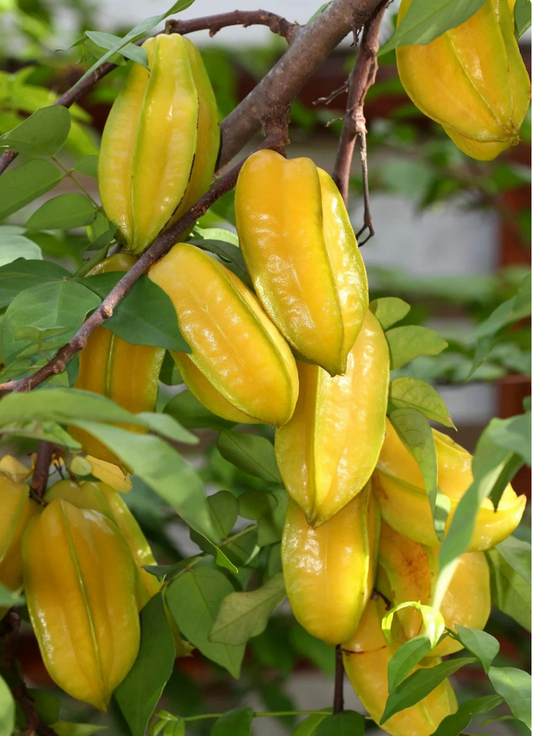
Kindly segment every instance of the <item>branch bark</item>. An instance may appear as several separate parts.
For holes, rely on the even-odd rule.
[[[333,712],[334,714],[341,713],[344,709],[344,669],[342,651],[341,645],[337,645],[335,651],[336,660],[335,665],[335,674],[334,693]]]
[[[166,31],[172,33],[179,33],[183,35],[202,30],[208,30],[211,37],[225,27],[241,25],[246,28],[252,25],[262,25],[268,27],[272,32],[285,38],[290,45],[299,28],[298,23],[292,23],[281,16],[265,10],[245,11],[235,10],[235,11],[194,19],[183,20],[177,19],[167,20]]]
[[[349,34],[353,26],[360,27],[369,19],[383,0],[335,0],[311,23],[300,28],[287,52],[253,90],[223,122],[221,127],[222,139],[220,162],[221,167],[228,163],[252,137],[260,128],[265,116],[274,106],[289,106],[304,84],[324,60],[345,36]]]
[[[2,651],[0,659],[0,667],[9,672],[17,682],[12,688],[13,697],[19,704],[26,719],[26,725],[25,736],[33,736],[37,734],[41,736],[57,736],[56,732],[41,719],[36,710],[34,700],[31,696],[25,683],[20,677],[16,662],[16,652],[21,621],[20,614],[16,606],[6,614],[0,625],[0,636],[2,640]]]
[[[369,228],[370,236],[374,234],[369,206],[368,181],[366,146],[366,121],[364,115],[364,101],[368,90],[375,80],[377,69],[377,53],[379,49],[378,37],[381,24],[387,5],[386,0],[375,9],[371,17],[364,25],[364,29],[355,64],[350,76],[347,106],[333,174],[333,178],[339,189],[347,205],[348,199],[350,171],[356,139],[360,136],[365,198],[365,228]],[[358,29],[354,27],[354,36]]]
[[[43,498],[46,491],[52,457],[54,449],[54,445],[47,441],[40,441],[38,446],[37,457],[32,479],[31,488],[32,495],[39,500]]]

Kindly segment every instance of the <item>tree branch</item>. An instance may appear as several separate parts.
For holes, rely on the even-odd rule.
[[[341,713],[344,709],[344,669],[342,651],[341,645],[337,645],[335,649],[335,655],[336,659],[335,666],[335,676],[334,693],[333,712],[334,714]]]
[[[221,127],[222,141],[220,160],[221,167],[228,163],[252,137],[260,128],[265,116],[274,105],[288,106],[298,94],[303,85],[342,39],[351,31],[356,16],[361,25],[369,19],[382,0],[334,0],[312,23],[300,28],[287,52],[251,92],[223,122]]]
[[[290,44],[299,28],[298,23],[292,23],[281,16],[265,10],[245,11],[236,10],[231,12],[223,13],[196,19],[180,20],[170,19],[166,24],[166,31],[172,33],[179,33],[183,35],[197,31],[208,30],[211,37],[225,27],[241,25],[246,28],[252,25],[262,25],[268,27],[272,32],[285,38]]]
[[[88,337],[107,319],[111,317],[116,306],[129,292],[137,281],[152,265],[169,251],[177,242],[181,234],[194,225],[197,219],[206,213],[210,206],[224,194],[234,188],[240,170],[246,159],[244,159],[218,180],[204,196],[192,207],[167,231],[159,235],[152,245],[137,261],[84,323],[67,345],[61,348],[51,360],[51,361],[30,376],[21,379],[0,384],[0,390],[23,391],[30,391],[47,379],[64,371],[67,363],[81,350],[86,346]],[[255,150],[270,148],[281,152],[288,141],[282,123],[277,130],[271,133]]]
[[[365,203],[364,226],[358,235],[368,227],[370,238],[374,233],[369,204],[367,157],[366,146],[366,121],[364,115],[364,101],[368,90],[375,80],[377,69],[377,53],[379,49],[378,37],[381,24],[387,5],[386,0],[376,9],[370,18],[364,25],[364,31],[354,67],[350,75],[347,106],[333,174],[333,178],[339,189],[346,205],[348,201],[350,171],[356,139],[360,136],[361,146],[361,156],[363,172],[364,196]],[[355,35],[359,28],[354,28]]]
[[[0,659],[0,667],[10,673],[17,682],[12,689],[13,696],[19,704],[26,719],[26,736],[33,736],[37,734],[41,736],[57,736],[56,732],[41,719],[35,708],[35,703],[29,692],[24,680],[20,678],[16,662],[16,652],[21,621],[19,610],[14,606],[5,616],[0,625],[0,636],[2,640],[2,651]]]
[[[290,44],[299,28],[298,23],[291,23],[281,16],[264,10],[250,11],[237,11],[208,16],[202,18],[183,20],[169,20],[166,24],[169,33],[177,33],[184,35],[201,30],[208,30],[212,36],[225,27],[240,25],[247,27],[254,25],[263,25],[269,27],[272,32],[284,37]],[[105,62],[90,75],[82,81],[77,83],[58,98],[53,104],[64,106],[68,108],[90,91],[97,82],[116,68],[115,64]],[[5,171],[18,155],[15,151],[7,150],[0,157],[0,175]],[[137,44],[139,45],[144,42],[145,38]]]
[[[30,488],[33,496],[38,500],[42,499],[46,491],[48,481],[49,471],[53,453],[55,448],[52,443],[43,440],[39,442],[35,467]]]

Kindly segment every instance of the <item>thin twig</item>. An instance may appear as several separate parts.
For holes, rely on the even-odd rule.
[[[344,709],[344,669],[342,651],[341,645],[337,645],[335,651],[336,660],[335,667],[335,676],[334,693],[333,712],[334,714],[342,712]]]
[[[183,35],[202,30],[208,30],[211,37],[225,27],[241,25],[245,28],[254,25],[262,25],[267,27],[275,34],[282,36],[290,44],[299,27],[298,23],[292,23],[281,16],[271,12],[263,10],[245,11],[236,10],[231,12],[223,13],[196,19],[182,20],[170,19],[166,24],[166,31],[170,33],[178,33]]]
[[[16,682],[12,689],[13,696],[18,703],[26,719],[26,725],[25,736],[57,736],[56,732],[41,719],[36,710],[34,700],[30,694],[25,683],[20,677],[17,667],[16,658],[16,653],[21,620],[18,608],[13,607],[5,616],[0,625],[0,637],[2,641],[2,651],[0,659],[0,667],[11,674]]]
[[[364,102],[367,91],[374,82],[377,71],[377,54],[379,47],[378,40],[379,30],[387,4],[386,0],[375,11],[370,19],[364,24],[364,30],[354,67],[350,75],[347,106],[334,169],[333,177],[346,203],[348,199],[349,185],[349,178],[356,139],[359,135],[363,174],[365,211],[364,216],[364,226],[358,236],[368,228],[369,236],[365,241],[374,234],[370,209],[368,190],[368,175],[366,141],[366,121],[364,115]],[[354,32],[355,36],[359,29],[355,26]]]
[[[39,442],[36,462],[33,474],[31,486],[30,485],[32,496],[37,500],[41,500],[44,496],[47,486],[50,467],[52,460],[52,456],[54,452],[54,444],[43,440]]]
[[[263,25],[269,27],[272,32],[284,37],[290,44],[294,38],[299,27],[297,23],[291,23],[277,14],[261,10],[253,11],[236,11],[187,20],[169,20],[166,24],[167,33],[177,33],[184,35],[201,30],[208,30],[212,36],[225,27],[240,25],[247,27],[254,25]],[[82,81],[78,82],[58,98],[53,104],[64,106],[68,108],[91,90],[97,82],[116,68],[115,64],[105,62],[91,74]],[[15,151],[7,150],[0,157],[0,175],[4,172],[19,154]],[[137,44],[143,43],[144,39]]]
[[[329,95],[321,97],[316,100],[314,100],[312,104],[315,106],[321,104],[329,105],[335,98],[348,91],[349,87],[349,79],[346,79],[342,85],[338,88],[330,93]]]
[[[61,348],[50,361],[31,376],[1,384],[0,389],[20,392],[30,391],[47,379],[64,371],[67,363],[81,350],[86,346],[88,337],[107,319],[111,317],[117,305],[129,292],[140,277],[158,260],[163,256],[177,243],[180,235],[194,224],[198,218],[205,214],[211,205],[235,186],[239,172],[246,159],[243,160],[217,181],[210,190],[167,231],[161,234],[110,292],[100,305],[88,318],[67,345]],[[282,150],[287,140],[281,129],[279,133],[271,133],[256,149],[271,148],[275,150]]]

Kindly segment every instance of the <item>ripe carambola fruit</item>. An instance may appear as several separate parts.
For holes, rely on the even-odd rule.
[[[329,519],[363,489],[375,467],[384,438],[389,376],[389,350],[382,328],[372,312],[367,311],[362,328],[349,355],[345,376],[330,377],[321,367],[299,362],[300,393],[293,417],[282,429],[276,432],[275,442],[277,462],[285,485],[289,494],[303,510],[310,524],[316,527]]]
[[[289,420],[294,410],[298,393],[298,375],[295,361],[286,342],[265,314],[256,298],[231,271],[201,250],[189,244],[178,244],[149,270],[149,277],[167,293],[175,307],[181,332],[192,350],[190,354],[176,352],[172,354],[190,390],[209,410],[233,421],[258,421],[280,427]]]
[[[99,187],[102,203],[107,217],[117,225],[121,238],[132,253],[140,254],[150,245],[164,227],[182,215],[208,188],[214,171],[219,145],[219,127],[217,105],[211,85],[200,55],[193,43],[178,34],[161,34],[144,42],[143,47],[147,52],[150,71],[138,64],[134,64],[112,108],[103,133],[98,172]]]
[[[391,423],[387,419],[387,432],[373,478],[373,485],[383,518],[393,529],[428,547],[439,547],[440,543],[435,534],[430,505],[418,464],[403,444]],[[512,533],[519,523],[524,511],[527,500],[525,496],[518,497],[509,484],[504,491],[496,512],[490,499],[484,499],[479,509],[469,549],[473,551],[487,549],[499,543]],[[438,481],[441,491],[450,498],[451,508],[446,526],[448,530],[459,501],[472,483],[472,457],[467,451],[441,432],[433,429],[438,465]]]
[[[375,587],[395,606],[407,601],[417,601],[424,605],[432,605],[439,570],[438,550],[426,547],[393,530],[386,522],[382,521],[378,555],[378,573]],[[491,608],[489,567],[483,552],[467,552],[459,557],[456,568],[440,607],[440,611],[444,618],[447,628],[454,629],[457,625],[482,630],[488,620]],[[421,633],[422,619],[420,612],[412,607],[397,611],[396,617],[401,623],[400,641],[413,638]],[[447,637],[431,651],[429,656],[436,657],[447,656],[463,648],[459,642]]]
[[[79,372],[75,387],[97,393],[111,399],[124,408],[134,413],[153,411],[156,403],[159,383],[158,379],[164,356],[165,350],[157,347],[131,344],[121,339],[104,327],[98,327],[88,338],[86,347],[81,351]],[[113,453],[98,440],[83,430],[69,425],[69,433],[82,444],[84,451],[88,454],[117,465],[122,464]],[[89,273],[89,276],[116,271],[127,271],[135,262],[134,258],[124,253],[120,253],[104,260]],[[136,425],[127,425],[128,430],[142,433],[148,430]]]
[[[71,480],[63,480],[54,484],[45,494],[45,501],[50,502],[59,498],[69,502],[78,508],[98,511],[116,524],[126,541],[138,570],[139,576],[139,583],[137,593],[139,608],[143,607],[147,601],[161,589],[162,585],[155,577],[143,569],[143,565],[153,565],[157,564],[148,542],[135,518],[120,495],[115,490],[105,483],[88,481],[77,483]]]
[[[396,650],[387,642],[381,627],[381,621],[386,612],[383,601],[371,599],[367,605],[355,635],[342,645],[343,659],[346,672],[357,695],[372,718],[378,723],[383,715],[388,695],[388,664]],[[457,703],[449,680],[445,680],[419,703],[397,713],[380,726],[386,732],[394,736],[431,736],[444,718],[457,710]]]
[[[263,150],[250,156],[241,170],[236,187],[235,204],[236,223],[242,252],[257,294],[266,311],[288,341],[301,357],[321,366],[332,375],[345,373],[348,354],[360,330],[368,304],[368,288],[365,268],[341,195],[331,178],[308,158],[287,160],[275,151]]]
[[[400,46],[396,51],[399,76],[407,93],[416,106],[426,115],[442,125],[446,132],[463,152],[477,160],[492,160],[503,151],[519,142],[519,133],[529,105],[530,93],[530,80],[514,35],[514,20],[508,0],[487,0],[473,16],[458,27],[449,30],[428,44]],[[399,25],[411,6],[411,0],[402,0],[398,16]]]
[[[374,581],[377,544],[379,537],[379,512],[369,486],[333,517],[317,529],[309,526],[301,509],[291,499],[288,506],[282,541],[282,562],[285,586],[292,610],[297,620],[309,633],[331,645],[339,644],[353,635],[366,604],[371,594]]]
[[[31,620],[46,668],[55,683],[71,696],[88,703],[106,712],[112,694],[134,664],[139,648],[140,630],[135,590],[137,575],[131,553],[124,538],[113,523],[96,511],[80,509],[60,498],[50,503],[40,516],[30,521],[22,539],[24,587]]]
[[[28,521],[40,511],[40,507],[29,496],[29,486],[24,483],[16,483],[3,473],[0,473],[0,584],[14,592],[21,588],[22,582],[21,538]],[[7,610],[0,608],[0,617]]]

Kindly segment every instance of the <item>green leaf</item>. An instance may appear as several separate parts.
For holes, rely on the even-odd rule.
[[[412,0],[412,3],[403,20],[387,43],[382,46],[379,53],[380,56],[399,46],[408,45],[427,44],[447,31],[460,25],[466,21],[481,8],[486,0],[431,0],[430,4],[422,0]]]
[[[15,702],[10,690],[4,679],[0,676],[0,736],[11,736],[15,728]]]
[[[331,5],[332,0],[329,0],[329,1],[322,4],[312,15],[307,22],[307,25],[311,23],[319,17],[329,5]]]
[[[61,266],[50,261],[17,259],[9,264],[0,268],[0,307],[4,307],[11,302],[16,295],[29,288],[50,281],[59,280],[70,276],[69,272]],[[0,184],[5,175],[0,176]]]
[[[390,694],[380,724],[384,723],[395,714],[419,702],[430,693],[447,678],[464,666],[476,662],[476,658],[461,657],[456,659],[444,661],[434,667],[418,669],[407,678]]]
[[[259,635],[265,630],[270,614],[279,606],[286,596],[282,573],[277,573],[262,586],[251,592],[232,592],[223,600],[217,616],[209,635],[209,641],[234,645],[245,644],[251,638]]]
[[[461,642],[466,649],[478,659],[486,673],[488,673],[492,663],[499,651],[500,647],[499,641],[489,634],[481,630],[473,629],[456,624],[456,638]]]
[[[206,239],[197,239],[197,240],[188,241],[205,251],[215,254],[224,264],[228,268],[236,275],[251,289],[253,289],[253,285],[249,275],[240,249],[230,242],[218,240]]]
[[[475,715],[488,712],[495,708],[502,702],[502,698],[497,695],[488,695],[463,702],[456,712],[444,718],[432,736],[459,736],[468,726]]]
[[[273,496],[277,502],[270,512],[261,517],[259,524],[257,543],[259,547],[267,546],[275,543],[281,540],[288,502],[289,497],[285,489],[281,487],[271,489],[269,495]]]
[[[319,724],[316,732],[316,736],[364,736],[365,728],[365,718],[360,714],[350,710],[328,716]]]
[[[450,499],[440,491],[438,484],[438,475],[437,456],[433,434],[426,418],[418,411],[411,409],[394,409],[389,415],[390,420],[404,445],[415,459],[419,467],[425,484],[432,513],[435,532],[439,540],[443,540],[446,523],[450,509]]]
[[[388,666],[388,688],[390,693],[404,680],[408,677],[414,668],[432,649],[432,643],[427,635],[422,634],[411,639],[402,644],[396,651],[390,660]]]
[[[171,721],[167,722],[164,727],[162,732],[162,736],[185,736],[186,724],[185,720],[181,718]]]
[[[274,447],[266,438],[255,435],[241,433],[229,430],[224,430],[219,434],[217,446],[222,456],[231,463],[241,470],[249,474],[274,483],[282,483],[275,457]]]
[[[234,427],[236,423],[228,421],[217,416],[204,407],[188,389],[177,395],[168,402],[163,411],[174,417],[185,427],[199,429],[207,428],[217,430]]]
[[[531,583],[531,543],[519,539],[513,536],[509,537],[493,548],[514,571],[523,578],[526,582]]]
[[[499,305],[491,314],[488,318],[475,327],[470,337],[474,338],[478,340],[485,337],[492,337],[498,332],[504,328],[512,325],[531,314],[531,301],[524,300],[523,295],[527,293],[530,288],[530,276],[522,284],[520,289],[517,295]]]
[[[531,594],[530,551],[527,558],[517,561],[515,556],[510,558],[507,552],[502,549],[512,538],[514,543],[520,541],[511,537],[485,553],[489,563],[491,578],[491,599],[493,604],[503,612],[511,617],[527,630],[531,632]],[[528,565],[530,570],[524,570],[524,565]]]
[[[131,344],[147,345],[190,353],[191,349],[180,332],[176,311],[169,296],[156,284],[146,276],[141,276],[127,296],[117,305],[112,316],[105,323],[105,327],[122,339]],[[80,282],[104,299],[124,274],[113,272],[114,273],[101,274],[85,278]]]
[[[85,73],[80,79],[77,84],[79,84],[116,53],[122,53],[122,49],[130,43],[134,43],[147,35],[149,31],[170,15],[180,12],[193,4],[194,0],[178,0],[163,14],[149,17],[138,24],[132,29],[121,39],[117,43],[114,47],[109,50],[94,63]]]
[[[233,591],[232,585],[224,574],[212,568],[205,567],[188,571],[175,580],[169,587],[167,593],[167,603],[174,619],[183,635],[208,658],[224,667],[237,679],[239,675],[245,647],[214,643],[208,640],[209,633],[215,621],[221,604],[225,597]]]
[[[369,307],[370,311],[376,316],[384,330],[386,330],[396,323],[402,320],[409,312],[411,308],[409,304],[401,299],[396,297],[383,297],[370,302]]]
[[[518,41],[522,36],[531,26],[531,17],[532,13],[531,0],[517,0],[515,6],[514,12],[515,30],[515,36]]]
[[[519,669],[511,667],[490,667],[488,674],[489,678],[496,692],[505,700],[515,717],[521,721],[531,730],[531,675],[528,673]]]
[[[101,48],[108,50],[116,48],[117,45],[121,45],[122,39],[112,34],[95,31],[86,31],[85,34],[91,41]],[[122,47],[120,52],[122,56],[132,60],[144,67],[148,70],[148,56],[146,50],[131,43]]]
[[[326,644],[321,640],[310,635],[301,625],[297,624],[292,627],[289,638],[294,650],[321,669],[328,677],[333,677],[335,672],[335,648]]]
[[[401,377],[393,380],[390,385],[389,394],[390,403],[397,409],[415,409],[428,419],[439,422],[446,426],[455,428],[446,405],[439,393],[429,384],[422,380],[408,377]]]
[[[218,719],[214,724],[210,732],[211,736],[250,736],[252,723],[255,715],[253,708],[242,708],[230,710]]]
[[[84,156],[77,160],[74,167],[75,171],[83,175],[96,179],[98,178],[98,155],[94,154]]]
[[[490,423],[487,429],[488,434],[493,442],[498,446],[502,448],[519,454],[525,463],[529,466],[531,465],[531,414],[523,414],[505,419],[493,418]]]
[[[42,255],[41,248],[33,241],[21,235],[14,235],[4,234],[0,232],[0,267],[9,264],[18,259],[25,259],[29,260],[42,259]]]
[[[273,494],[253,489],[246,491],[238,497],[239,515],[247,519],[258,521],[266,516],[271,515],[279,503]]]
[[[57,697],[45,691],[29,688],[28,691],[34,702],[35,709],[40,718],[47,724],[51,724],[57,722],[60,712],[60,702]]]
[[[173,636],[166,616],[162,594],[158,592],[144,607],[141,612],[141,640],[139,652],[133,666],[126,677],[115,691],[114,695],[133,736],[144,736],[147,727],[165,686],[173,672],[175,656],[175,648]]]
[[[92,203],[84,194],[78,193],[62,194],[45,202],[29,219],[26,226],[29,229],[41,230],[78,228],[89,224],[94,221],[97,211]]]
[[[64,447],[70,451],[77,451],[81,450],[81,445],[67,434],[59,425],[49,422],[44,422],[40,423],[34,422],[28,423],[19,423],[2,427],[3,440],[5,440],[10,436],[20,438],[28,438],[36,441],[45,440],[59,445]]]
[[[219,531],[220,537],[222,539],[226,538],[233,529],[239,513],[239,505],[238,501],[234,495],[228,491],[220,491],[212,496],[208,497],[208,501],[211,511],[215,528]]]
[[[434,331],[424,327],[415,325],[411,325],[393,328],[385,332],[389,347],[391,358],[391,369],[394,370],[400,368],[405,364],[422,355],[434,356],[442,352],[449,345],[446,341]]]
[[[57,722],[51,726],[57,735],[58,736],[92,736],[94,734],[107,729],[107,727],[105,726],[90,724],[85,724],[65,722]]]
[[[4,359],[7,365],[16,359],[32,342],[27,340],[17,339],[17,332],[20,328],[29,326],[47,328],[63,327],[62,340],[64,345],[72,337],[81,326],[88,312],[98,307],[101,301],[93,292],[78,283],[64,280],[45,283],[28,289],[19,294],[10,304],[4,316],[1,339]]]
[[[33,160],[23,165],[3,173],[0,179],[0,220],[4,219],[52,189],[61,181],[62,176],[58,168],[48,161]]]
[[[183,379],[175,362],[170,352],[166,351],[159,378],[161,382],[168,386],[174,386],[181,385],[185,388]]]
[[[192,445],[196,445],[199,441],[197,437],[182,427],[175,419],[168,415],[152,412],[142,412],[136,415],[145,422],[153,432],[176,442]]]
[[[136,433],[110,425],[73,418],[70,422],[85,430],[105,444],[114,453],[179,514],[189,526],[210,539],[216,537],[201,479],[198,475],[168,443],[156,436]]]
[[[45,388],[29,393],[11,393],[3,397],[0,403],[0,428],[11,424],[36,421],[41,422],[51,421],[66,424],[78,419],[85,420],[134,424],[145,426],[144,422],[136,416],[105,397],[91,392],[78,389],[54,388]]]
[[[239,246],[239,239],[237,234],[223,228],[203,228],[197,225],[193,229],[193,236],[199,236],[200,239],[204,241],[220,241],[231,244],[238,248]]]
[[[59,105],[54,105],[39,109],[12,130],[0,136],[0,148],[8,148],[15,151],[33,156],[51,156],[57,153],[67,139],[70,129],[70,113],[66,107]]]
[[[309,716],[297,726],[292,735],[293,736],[316,736],[318,726],[329,716],[326,714],[318,713]]]

